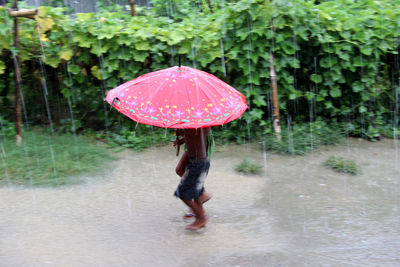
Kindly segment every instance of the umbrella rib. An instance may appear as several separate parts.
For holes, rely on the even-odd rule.
[[[218,106],[218,103],[216,99],[211,96],[210,98],[210,93],[208,91],[204,90],[204,92],[207,97],[213,106],[216,107]],[[218,93],[221,95],[218,89],[217,92]],[[210,84],[209,82],[205,81],[206,83]],[[214,86],[212,87],[215,89],[217,89]]]
[[[217,95],[221,98],[219,99],[225,98],[226,100],[226,97],[221,90],[220,90],[212,83],[207,80],[208,79],[203,78],[202,80],[210,86],[214,88],[215,92],[219,94]],[[216,107],[218,106],[218,102],[216,103],[214,102],[219,100],[215,100],[215,98],[211,97],[211,99],[208,93],[207,96],[207,97],[212,100],[213,100],[213,103],[212,104]]]
[[[198,76],[199,78],[195,80],[196,86],[197,87],[201,90],[200,91],[204,93],[204,94],[212,104],[214,107],[218,106],[217,100],[212,97],[210,97],[210,93],[207,90],[203,89],[200,83],[203,82],[204,82],[212,86],[219,95],[222,95],[218,92],[220,91],[209,82],[205,80],[203,76]],[[198,93],[197,96],[199,95]],[[199,103],[199,98],[198,100]],[[198,98],[200,97],[196,97]]]
[[[150,100],[154,105],[153,101],[154,103],[153,99],[156,97],[157,93],[161,90],[160,89],[164,87],[166,91],[168,85],[168,81],[167,80],[163,80],[163,82],[160,82],[160,83],[153,92],[151,97]],[[168,99],[171,99],[170,95],[169,97],[168,95]],[[164,105],[163,101],[162,104],[163,105]],[[159,106],[162,108],[164,107]],[[173,93],[171,92],[170,92],[171,94]],[[161,98],[160,101],[162,101]],[[172,103],[167,103],[170,104]],[[167,114],[168,116],[168,113]]]
[[[192,103],[190,99],[189,90],[191,90],[191,87],[187,88],[188,84],[186,82],[185,86],[185,89],[184,90],[186,94],[186,99],[189,104],[188,108],[189,110],[192,105]],[[195,77],[192,77],[193,80],[196,85],[195,88],[199,85],[197,85],[197,80],[199,79],[195,79],[193,78],[197,78],[197,73]],[[188,116],[192,115],[189,112]],[[187,110],[184,111],[187,112]]]

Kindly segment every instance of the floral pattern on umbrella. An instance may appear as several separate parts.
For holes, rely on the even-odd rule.
[[[108,92],[105,100],[120,112],[137,122],[167,128],[198,128],[221,125],[225,124],[240,117],[247,108],[245,96],[231,86],[211,74],[192,68],[183,66],[179,67],[175,66],[170,68],[146,74],[123,84]]]

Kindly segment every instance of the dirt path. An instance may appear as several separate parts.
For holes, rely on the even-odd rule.
[[[196,232],[184,231],[186,223],[181,217],[185,208],[172,194],[178,182],[174,170],[177,160],[171,147],[152,148],[140,153],[125,151],[119,154],[121,158],[112,169],[97,177],[88,178],[88,184],[58,189],[30,189],[0,188],[0,266],[77,266],[289,266],[400,266],[400,171],[399,152],[395,148],[393,139],[375,143],[350,139],[346,144],[321,151],[302,157],[293,157],[265,154],[250,145],[222,147],[215,153],[206,186],[214,196],[206,206],[210,219],[208,226],[203,230]],[[342,175],[325,168],[321,165],[331,154],[355,159],[363,172],[357,176]],[[265,166],[265,173],[260,176],[244,176],[235,172],[234,168],[245,156]]]

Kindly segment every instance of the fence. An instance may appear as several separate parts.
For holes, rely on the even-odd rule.
[[[64,0],[64,4],[67,6],[71,7],[76,13],[84,13],[95,12],[96,10],[96,2],[98,2],[98,0]],[[49,1],[43,0],[27,0],[29,1],[25,1],[30,5],[35,6],[48,5]],[[150,4],[150,0],[137,0],[134,2],[138,5],[145,6],[149,6]],[[122,5],[129,5],[128,0],[113,0],[112,2]]]

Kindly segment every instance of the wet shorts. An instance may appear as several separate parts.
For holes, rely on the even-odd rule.
[[[186,166],[185,171],[179,184],[175,192],[175,196],[183,200],[187,200],[198,199],[201,194],[203,193],[204,189],[204,184],[206,176],[207,176],[210,165],[208,158],[202,159],[189,159],[189,160]]]

